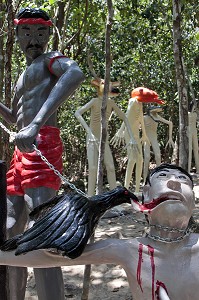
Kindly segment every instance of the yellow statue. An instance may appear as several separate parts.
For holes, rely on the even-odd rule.
[[[160,148],[158,140],[157,133],[158,124],[161,122],[167,124],[169,127],[169,139],[166,145],[166,149],[168,145],[169,146],[174,148],[174,143],[172,137],[173,123],[169,120],[165,119],[158,114],[162,112],[162,110],[163,110],[161,106],[151,106],[147,109],[147,113],[148,114],[144,115],[144,121],[146,133],[152,147],[155,157],[156,166],[159,166],[161,163],[161,155]],[[144,146],[144,164],[143,179],[145,183],[145,181],[148,173],[150,158],[150,147],[149,143],[145,143]]]
[[[155,102],[161,104],[164,102],[159,99],[157,93],[147,88],[143,87],[138,87],[131,92],[131,97],[129,100],[128,106],[126,114],[128,120],[131,127],[131,130],[136,141],[138,146],[139,152],[129,147],[129,137],[127,133],[126,128],[124,122],[114,137],[111,142],[112,142],[114,146],[120,145],[123,140],[125,139],[127,150],[128,160],[125,178],[125,182],[124,186],[129,189],[130,182],[132,177],[132,173],[135,165],[136,165],[135,180],[136,183],[135,188],[135,192],[139,194],[141,178],[143,166],[143,161],[142,144],[144,143],[150,145],[150,143],[146,133],[144,121],[143,110],[143,103]],[[142,132],[142,137],[140,137],[140,128]]]
[[[192,160],[192,150],[194,157],[195,165],[197,173],[199,173],[199,161],[198,146],[197,127],[197,117],[196,108],[194,102],[191,102],[188,114],[188,121],[189,127],[188,127],[189,145],[189,151],[188,168],[188,172],[190,172]]]

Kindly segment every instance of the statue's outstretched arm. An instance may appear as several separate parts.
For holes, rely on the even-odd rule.
[[[114,136],[110,141],[111,144],[115,147],[117,147],[121,145],[121,144],[124,145],[125,143],[125,123],[123,122],[121,126]]]
[[[87,124],[83,117],[82,118],[83,113],[84,113],[91,109],[91,108],[94,104],[97,99],[93,98],[93,99],[80,108],[75,112],[75,116],[81,124],[86,131],[88,135],[91,130],[91,129]]]
[[[91,128],[88,125],[82,116],[83,114],[84,113],[91,109],[93,105],[94,105],[96,101],[99,101],[98,98],[93,98],[93,99],[80,108],[75,112],[75,116],[77,119],[81,124],[86,131],[86,132],[88,136],[88,142],[93,142],[99,143],[99,142],[92,132]]]
[[[112,108],[117,115],[123,122],[120,128],[115,135],[111,141],[111,142],[114,146],[118,146],[122,143],[124,143],[124,134],[125,126],[127,130],[130,138],[130,142],[132,145],[136,145],[137,143],[134,137],[128,120],[125,113],[118,107],[116,103],[112,100]]]
[[[66,256],[61,255],[56,252],[54,252],[47,250],[37,250],[31,251],[23,255],[17,256],[15,255],[15,251],[9,251],[5,252],[0,250],[0,261],[1,265],[8,265],[22,267],[46,268],[50,267],[69,266],[77,265],[98,264],[121,264],[121,261],[124,261],[125,256],[129,253],[128,241],[117,239],[111,239],[98,241],[93,244],[86,245],[85,249],[82,255],[74,259],[71,259]]]
[[[175,146],[175,145],[172,138],[173,125],[172,121],[164,119],[164,118],[157,114],[156,119],[157,120],[160,122],[167,124],[169,127],[169,139],[166,145],[166,147],[169,146],[174,148]]]

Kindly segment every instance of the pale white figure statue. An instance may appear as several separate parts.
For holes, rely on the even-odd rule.
[[[93,99],[86,104],[75,112],[75,116],[87,132],[87,138],[86,142],[89,173],[88,176],[88,190],[87,192],[89,196],[93,196],[95,192],[97,177],[99,146],[101,131],[101,110],[104,88],[104,80],[99,78],[94,80],[90,83],[97,89],[97,97]],[[119,87],[119,82],[110,82],[109,92],[108,97],[107,105],[106,116],[107,124],[112,112],[115,112],[118,117],[123,120],[126,126],[130,143],[130,147],[134,148],[136,143],[131,131],[131,129],[126,116],[124,112],[118,107],[114,100],[109,98],[115,97],[119,95],[119,89],[115,87]],[[105,149],[104,161],[107,173],[107,176],[110,189],[114,189],[116,186],[116,179],[115,168],[113,159],[112,154],[109,143],[109,135],[107,134]],[[81,115],[90,110],[90,124],[89,126]]]
[[[160,123],[164,123],[168,125],[169,127],[169,138],[167,143],[165,147],[166,149],[168,146],[174,148],[174,143],[172,137],[173,125],[172,121],[166,119],[159,115],[159,113],[161,113],[163,109],[161,106],[149,106],[151,107],[147,108],[147,113],[144,117],[144,122],[145,126],[146,134],[150,142],[150,144],[148,143],[144,143],[144,160],[143,179],[144,183],[145,181],[148,173],[150,158],[151,158],[150,151],[150,146],[152,147],[155,158],[156,166],[159,166],[161,163],[161,153],[159,144],[157,131],[159,122]]]
[[[143,110],[142,103],[135,98],[130,98],[127,110],[126,115],[129,121],[132,131],[137,143],[139,151],[133,151],[133,149],[129,147],[129,138],[127,134],[124,122],[111,142],[115,146],[120,145],[120,142],[124,137],[127,148],[128,161],[127,166],[124,186],[129,189],[130,182],[132,177],[132,173],[136,163],[136,174],[135,176],[136,180],[135,192],[138,193],[140,189],[140,185],[142,170],[143,161],[142,146],[142,142],[148,142],[148,139],[146,135],[145,130],[143,116]],[[140,126],[142,130],[142,138],[140,138]]]
[[[130,125],[134,137],[137,143],[139,151],[135,151],[129,147],[129,137],[127,133],[126,128],[124,122],[114,137],[111,141],[114,146],[118,146],[125,140],[127,151],[128,160],[125,179],[124,187],[129,188],[132,176],[132,173],[135,165],[136,169],[135,172],[135,192],[139,193],[140,189],[140,185],[143,167],[143,161],[142,144],[144,143],[150,145],[150,143],[146,133],[144,121],[143,110],[143,102],[153,102],[162,103],[162,100],[159,99],[157,94],[153,91],[147,88],[142,87],[138,87],[131,92],[131,97],[129,101],[127,110],[126,115]],[[140,129],[142,133],[142,137],[140,137]]]
[[[195,165],[197,173],[199,173],[199,151],[198,147],[197,124],[197,120],[198,118],[195,105],[194,102],[191,102],[189,107],[188,118],[188,128],[189,146],[189,150],[188,169],[189,173],[191,169],[192,159],[192,152],[194,156]]]
[[[118,264],[122,266],[127,275],[129,284],[132,294],[134,300],[198,300],[199,288],[199,234],[191,232],[190,221],[195,205],[195,199],[193,191],[193,184],[192,177],[183,169],[177,166],[168,164],[163,164],[151,170],[143,190],[143,203],[141,204],[136,199],[132,200],[133,208],[137,211],[144,213],[147,217],[149,228],[148,233],[143,237],[128,239],[116,239],[110,238],[93,243],[85,246],[83,253],[77,258],[71,259],[58,253],[58,252],[46,249],[35,250],[22,255],[16,256],[14,251],[5,252],[0,250],[0,265],[6,265],[36,267],[38,268],[70,265],[93,264]],[[26,246],[27,239],[24,239],[24,246]],[[14,245],[12,242],[11,249]]]

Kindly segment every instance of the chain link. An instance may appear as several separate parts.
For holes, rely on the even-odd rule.
[[[146,227],[148,227],[148,229],[153,228],[160,229],[166,232],[172,233],[176,232],[178,233],[182,233],[182,236],[175,238],[163,238],[159,236],[150,234],[151,233],[146,233],[146,236],[154,240],[163,242],[167,243],[178,242],[184,239],[193,232],[194,232],[195,227],[194,225],[190,227],[189,227],[185,230],[177,228],[174,228],[157,224],[148,224],[148,222],[144,220],[137,219],[133,217],[125,216],[126,217],[134,222],[142,225]]]
[[[134,217],[125,216],[125,217],[130,219],[134,222],[142,225],[146,227],[160,229],[164,231],[172,233],[176,232],[181,233],[185,233],[185,230],[171,227],[161,225],[157,224],[156,226],[156,224],[152,225],[154,224],[149,224],[147,221],[134,218]]]
[[[149,227],[152,228],[160,229],[164,231],[172,233],[175,232],[181,233],[185,233],[185,230],[181,229],[175,228],[170,227],[157,224],[158,225],[151,225],[151,223]]]
[[[1,122],[0,121],[0,126],[5,132],[9,134],[9,141],[10,143],[14,142],[16,134],[16,133],[11,131]]]
[[[41,151],[33,144],[33,147],[37,154],[48,166],[61,180],[64,184],[68,185],[70,188],[74,190],[78,193],[84,196],[84,197],[88,197],[84,192],[79,189],[73,184],[66,179],[60,172],[56,169],[55,168],[47,159],[46,157],[42,155]]]
[[[162,241],[160,242],[170,243],[177,242],[181,241],[191,234],[194,231],[190,228],[188,228],[185,232],[184,230],[184,234],[182,236],[175,238],[163,238],[159,236],[155,235],[153,235],[149,233],[146,234],[147,237],[152,239],[156,241]]]

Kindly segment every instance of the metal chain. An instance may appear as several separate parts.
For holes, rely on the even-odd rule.
[[[195,226],[188,227],[186,230],[175,228],[170,227],[157,224],[157,225],[149,224],[145,221],[144,220],[136,219],[133,217],[128,217],[124,215],[126,217],[130,219],[134,222],[142,225],[149,228],[157,228],[167,232],[173,233],[174,232],[183,233],[183,235],[179,237],[175,238],[163,238],[159,236],[150,234],[151,233],[146,233],[146,237],[150,238],[156,241],[159,241],[167,243],[178,242],[184,239],[188,236],[193,232],[194,232]]]
[[[193,232],[193,227],[189,228],[188,227],[186,231],[176,228],[171,228],[166,226],[158,225],[149,225],[146,221],[137,219],[130,217],[131,220],[135,222],[144,226],[156,228],[161,229],[168,232],[175,232],[184,233],[183,235],[179,237],[174,239],[166,238],[161,238],[160,236],[152,235],[148,233],[147,234],[148,237],[154,240],[159,241],[170,243],[175,242],[181,241],[182,240],[192,232]],[[36,146],[33,143],[33,147],[36,152],[40,157],[56,175],[60,178],[63,183],[69,186],[69,187],[85,197],[89,197],[87,195],[70,182],[52,165]],[[15,138],[16,134],[16,133],[11,131],[1,122],[0,121],[0,126],[4,131],[8,133],[10,137],[8,141],[13,142]],[[129,218],[129,217],[124,214],[121,214],[121,217],[125,216],[123,217]]]
[[[41,158],[55,174],[60,178],[63,183],[67,185],[72,189],[76,191],[78,193],[86,197],[87,197],[87,195],[79,189],[73,184],[71,183],[57,170],[55,168],[47,159],[46,157],[42,155],[41,151],[33,144],[33,147],[37,154],[37,155],[41,157]],[[8,133],[10,137],[9,140],[10,142],[14,142],[14,141],[16,134],[16,133],[11,131],[1,122],[0,121],[0,126],[4,131]]]
[[[131,217],[123,215],[125,216],[125,217],[130,219],[134,222],[142,225],[146,227],[153,228],[161,229],[161,230],[172,233],[175,232],[181,233],[185,233],[185,230],[171,227],[161,225],[157,224],[158,225],[148,224],[147,221],[143,220],[137,219],[131,216]]]
[[[9,142],[13,142],[15,138],[16,134],[16,133],[11,131],[1,122],[0,121],[0,126],[3,130],[9,134]]]
[[[151,228],[155,228],[160,229],[167,232],[171,232],[172,234],[172,232],[185,233],[185,230],[176,228],[169,227],[167,226],[163,226],[158,224],[156,225],[151,225],[151,223],[149,227]]]
[[[177,242],[181,241],[191,234],[193,231],[193,229],[192,228],[188,228],[185,232],[184,230],[184,234],[182,236],[175,238],[163,238],[159,236],[155,235],[153,235],[149,233],[146,234],[147,237],[152,239],[156,241],[162,241],[160,242],[170,243]]]
[[[48,166],[62,181],[63,183],[67,185],[72,189],[76,191],[78,193],[86,197],[88,197],[84,192],[79,189],[73,184],[66,179],[60,172],[56,169],[55,168],[47,159],[36,146],[36,145],[33,144],[33,147],[37,154]]]

